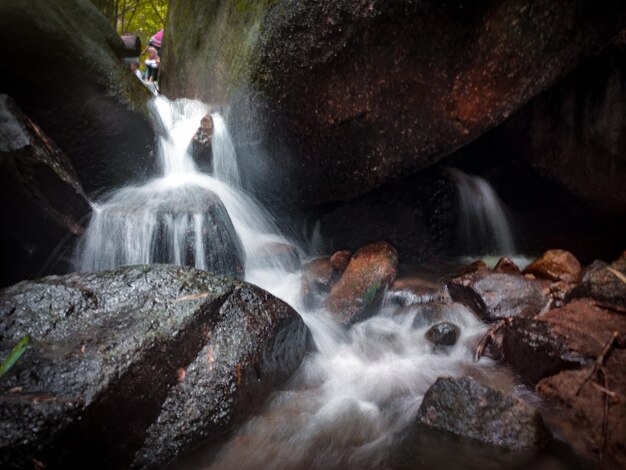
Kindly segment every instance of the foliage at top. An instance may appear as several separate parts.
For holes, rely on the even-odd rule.
[[[168,4],[168,0],[91,0],[94,5],[102,12],[120,35],[125,33],[136,34],[140,37],[143,48],[151,36],[164,27]]]

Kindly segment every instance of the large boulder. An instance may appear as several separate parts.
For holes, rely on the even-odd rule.
[[[417,415],[417,421],[422,424],[431,426],[469,438],[476,439],[494,445],[515,449],[536,448],[545,445],[550,435],[539,413],[527,403],[486,386],[471,378],[451,378],[438,378],[426,393]]]
[[[0,233],[0,251],[3,260],[0,272],[0,286],[5,286],[35,276],[47,267],[48,261],[52,263],[62,256],[64,242],[83,233],[83,220],[90,211],[90,207],[77,176],[67,158],[36,124],[20,111],[12,99],[6,95],[0,95],[0,206],[2,210],[3,229]],[[62,261],[57,264],[50,264],[50,270],[65,270],[68,263]]]
[[[114,271],[47,277],[37,281],[26,281],[0,291],[0,356],[4,357],[24,335],[30,336],[31,346],[2,379],[0,399],[0,465],[4,468],[27,468],[35,459],[52,468],[84,468],[86,461],[92,468],[128,468],[136,455],[164,459],[148,428],[159,425],[164,442],[172,442],[169,457],[187,451],[200,440],[211,440],[224,433],[259,406],[272,388],[280,385],[297,367],[304,354],[306,328],[298,314],[282,302],[253,286],[190,268],[154,265],[125,267]],[[204,403],[187,426],[166,426],[173,408],[194,409],[201,395]]]
[[[283,203],[287,194],[292,203],[311,204],[351,198],[396,177],[424,168],[498,123],[577,64],[581,59],[605,45],[626,25],[626,4],[609,0],[594,4],[574,3],[565,5],[555,0],[542,0],[531,5],[521,0],[443,2],[430,0],[386,2],[381,0],[293,2],[260,0],[243,4],[216,0],[192,4],[175,0],[170,6],[164,50],[162,86],[168,95],[200,98],[209,102],[234,102],[230,120],[241,144],[239,156],[244,179],[255,189],[262,185]],[[266,149],[269,162],[260,164],[256,161],[260,149]]]
[[[125,53],[124,44],[105,18],[91,2],[83,0],[35,0],[27,2],[7,1],[0,3],[0,43],[10,46],[3,49],[0,65],[0,91],[10,94],[28,116],[38,123],[42,128],[68,156],[77,172],[86,191],[91,194],[122,185],[126,182],[146,175],[153,169],[152,150],[154,138],[147,104],[151,95],[120,59]]]
[[[353,255],[345,271],[326,299],[325,306],[346,325],[352,324],[365,319],[374,314],[382,304],[386,292],[395,279],[397,272],[398,254],[395,248],[387,242],[380,241],[361,248]]]

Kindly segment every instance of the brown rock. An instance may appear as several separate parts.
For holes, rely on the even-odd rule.
[[[506,257],[501,257],[495,267],[493,271],[499,273],[516,274],[520,275],[521,273],[519,268],[510,258]]]
[[[458,276],[462,276],[464,275],[482,271],[488,271],[489,268],[485,261],[481,260],[476,260],[463,268],[459,271]]]
[[[539,278],[548,279],[554,281],[562,281],[570,283],[578,282],[580,278],[582,270],[581,265],[573,254],[565,250],[553,249],[545,252],[542,257],[536,260],[524,269],[523,274],[532,274]]]
[[[527,279],[521,276],[487,271],[480,271],[453,279],[447,286],[451,297],[454,301],[462,303],[477,313],[485,321],[491,322],[508,317],[536,315],[548,305],[549,299],[541,282]]]
[[[353,253],[349,250],[342,250],[336,252],[331,256],[330,260],[330,264],[333,270],[339,274],[343,274],[349,263]]]
[[[214,126],[211,114],[207,114],[202,119],[200,125],[192,139],[191,146],[191,153],[199,168],[205,172],[212,172],[212,141]]]
[[[355,253],[339,282],[333,287],[325,303],[326,307],[341,319],[344,324],[348,325],[364,319],[373,314],[380,306],[386,291],[395,279],[397,270],[398,258],[397,252],[393,246],[383,240],[361,248]]]
[[[386,301],[402,306],[407,306],[415,304],[422,304],[428,302],[451,302],[448,292],[445,285],[417,277],[411,278],[401,278],[396,280],[387,294]]]
[[[516,318],[505,328],[503,344],[505,358],[529,383],[536,383],[543,378],[557,373],[563,370],[583,366],[595,360],[615,330],[626,335],[626,316],[599,308],[589,299],[578,299],[560,308],[552,310],[536,318]]]
[[[305,307],[309,309],[318,308],[321,304],[321,297],[329,292],[331,288],[339,278],[331,267],[330,258],[319,258],[304,264],[302,268],[301,295]]]
[[[540,381],[537,386],[537,391],[546,398],[554,400],[560,407],[550,423],[583,455],[597,457],[603,446],[604,394],[601,390],[589,382],[577,393],[581,385],[593,370],[591,365],[583,369],[572,371],[564,371]],[[626,395],[626,351],[619,349],[612,352],[605,361],[604,368],[606,374],[608,390],[616,395],[609,398],[607,442],[603,461],[608,468],[626,468],[626,407],[623,400]]]

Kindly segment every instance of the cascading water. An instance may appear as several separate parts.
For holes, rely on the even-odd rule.
[[[481,177],[468,175],[458,170],[450,169],[449,172],[456,185],[459,198],[459,215],[458,232],[459,236],[458,243],[460,253],[471,255],[515,255],[515,243],[506,212],[502,203],[492,186]]]
[[[288,390],[277,394],[263,414],[249,421],[223,449],[211,464],[213,468],[316,468],[377,467],[378,461],[392,445],[398,433],[412,422],[426,390],[439,376],[457,376],[489,370],[492,377],[495,366],[488,358],[473,363],[472,348],[487,327],[461,305],[424,304],[405,307],[392,306],[392,302],[374,317],[347,330],[326,310],[307,311],[300,300],[300,273],[291,273],[282,258],[275,256],[274,246],[287,243],[266,211],[239,190],[234,147],[221,116],[214,114],[213,149],[215,176],[200,173],[187,151],[188,144],[207,108],[202,104],[189,101],[170,102],[160,97],[154,101],[163,132],[160,141],[162,176],[142,186],[124,188],[94,207],[94,216],[76,254],[80,270],[98,270],[125,264],[163,262],[194,265],[200,268],[225,270],[233,260],[224,254],[242,250],[245,261],[245,279],[264,288],[291,305],[300,313],[311,332],[317,350],[306,357]],[[462,331],[455,346],[437,348],[425,339],[424,333],[432,324],[441,321],[454,322]],[[183,463],[174,464],[174,468],[206,468],[197,462],[189,466]]]

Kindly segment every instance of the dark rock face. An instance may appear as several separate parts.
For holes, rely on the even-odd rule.
[[[396,278],[398,259],[397,250],[387,242],[381,241],[361,248],[353,255],[345,271],[326,299],[325,304],[328,309],[339,317],[344,324],[349,325],[365,319],[376,311],[382,303],[386,291]]]
[[[571,297],[590,297],[598,301],[616,305],[626,307],[626,284],[623,280],[619,278],[619,273],[626,277],[626,254],[622,254],[622,256],[609,265],[600,261],[596,261],[586,268],[582,276],[581,282],[571,293]]]
[[[192,403],[204,385],[214,387],[216,395],[204,395],[205,401],[215,403],[220,396],[229,397],[230,404],[222,413],[204,416],[204,425],[194,421],[194,432],[203,433],[211,419],[225,423],[242,417],[265,398],[267,389],[277,385],[294,371],[304,353],[306,329],[297,314],[281,302],[255,287],[190,268],[154,265],[128,267],[106,272],[49,277],[36,281],[20,283],[0,291],[0,354],[3,358],[23,335],[30,335],[32,345],[3,379],[0,400],[0,464],[7,468],[26,468],[34,458],[54,468],[84,468],[85,461],[95,468],[124,468],[131,464],[134,454],[144,446],[148,427],[167,414],[167,405],[176,395],[178,406],[185,407],[185,397]],[[196,365],[201,359],[208,361],[207,348],[211,347],[216,371],[212,377],[201,377]],[[176,452],[190,450],[186,445],[195,441],[192,437],[184,438],[185,430],[179,429],[169,437],[177,443]],[[186,384],[181,370],[189,370],[190,379]],[[174,386],[181,378],[185,388]],[[257,370],[254,383],[250,382],[253,372]],[[203,437],[210,439],[214,435],[204,432]]]
[[[83,233],[82,221],[91,210],[77,177],[67,158],[43,132],[40,128],[19,110],[11,98],[6,95],[0,95],[0,205],[2,209],[3,228],[0,235],[0,251],[3,260],[0,276],[0,286],[5,286],[35,276],[44,269],[47,262],[61,244],[71,238]],[[54,267],[63,270],[68,264],[62,263]]]
[[[323,239],[328,241],[326,249],[332,251],[347,247],[354,251],[360,247],[381,239],[387,240],[394,245],[406,261],[419,261],[432,256],[441,256],[449,253],[454,243],[453,237],[457,218],[457,199],[455,187],[446,176],[437,170],[432,170],[405,179],[392,182],[363,196],[344,203],[328,205],[312,210],[320,225],[320,233]]]
[[[549,433],[538,412],[526,403],[483,385],[471,378],[438,378],[425,395],[417,416],[418,422],[466,437],[479,440],[493,445],[516,449],[543,447],[549,439]]]
[[[626,25],[626,6],[607,0],[593,6],[582,3],[564,5],[548,0],[528,4],[518,0],[481,3],[471,2],[400,1],[392,3],[375,0],[361,1],[271,2],[262,0],[241,6],[216,0],[199,5],[171,2],[164,64],[166,93],[201,98],[210,102],[225,102],[240,91],[233,109],[234,117],[243,121],[238,128],[244,134],[237,139],[267,148],[274,175],[246,160],[241,166],[252,185],[271,176],[276,195],[292,194],[293,202],[304,205],[351,198],[398,176],[424,168],[499,122],[570,69],[585,56],[610,41]]]
[[[503,347],[505,359],[527,382],[535,384],[541,379],[565,370],[584,366],[595,360],[615,330],[626,335],[626,316],[599,308],[588,299],[578,299],[560,308],[552,310],[536,318],[516,318],[504,329]]]
[[[522,276],[488,271],[483,270],[453,279],[448,285],[450,295],[454,301],[462,303],[477,313],[485,321],[492,322],[506,317],[525,316],[531,316],[537,314],[548,305],[550,299],[540,282],[527,279]]]
[[[432,343],[437,346],[453,346],[456,342],[460,334],[460,330],[458,326],[448,322],[442,322],[434,325],[426,332],[425,337]]]
[[[4,49],[0,66],[0,90],[11,95],[28,116],[33,119],[66,154],[74,166],[86,191],[91,194],[113,188],[151,172],[153,163],[151,154],[154,138],[149,118],[147,103],[151,95],[122,62],[125,51],[123,42],[106,20],[90,2],[74,0],[34,0],[27,2],[3,2],[0,6],[0,43],[12,46]]]
[[[554,281],[562,281],[568,283],[576,283],[580,278],[582,270],[580,263],[573,254],[565,250],[553,249],[545,252],[542,257],[536,260],[524,269],[525,274],[529,273],[539,278],[548,279]]]

